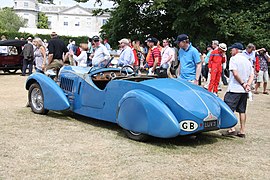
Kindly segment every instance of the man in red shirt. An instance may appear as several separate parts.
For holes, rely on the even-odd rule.
[[[218,48],[212,51],[210,55],[209,61],[208,63],[209,71],[211,74],[210,85],[209,83],[208,91],[213,92],[216,96],[218,92],[218,86],[220,79],[222,71],[222,64],[225,63],[226,59],[226,55],[225,53],[227,49],[227,45],[224,43],[220,43],[222,44],[219,44]]]
[[[147,40],[147,44],[149,47],[149,53],[150,53],[152,54],[148,54],[147,57],[146,61],[147,61],[149,68],[149,73],[150,75],[155,73],[156,68],[159,66],[160,66],[161,58],[161,53],[157,46],[158,40],[155,38],[148,38]]]

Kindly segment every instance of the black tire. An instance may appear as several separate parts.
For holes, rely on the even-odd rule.
[[[127,137],[131,139],[136,141],[140,141],[143,142],[148,140],[149,138],[149,136],[145,134],[139,133],[124,129],[124,131]]]
[[[46,114],[50,111],[46,109],[44,109],[44,98],[42,90],[39,84],[37,83],[35,83],[31,85],[28,92],[28,98],[29,104],[31,108],[31,109],[34,113],[41,114],[45,115]]]

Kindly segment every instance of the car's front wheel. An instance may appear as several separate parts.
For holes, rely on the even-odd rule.
[[[148,135],[136,132],[124,129],[124,131],[127,137],[133,140],[137,141],[141,141],[143,142],[149,139],[149,136]]]
[[[49,111],[44,108],[44,98],[42,90],[39,84],[37,83],[35,83],[31,85],[28,92],[28,96],[29,104],[33,112],[39,114],[47,114]]]

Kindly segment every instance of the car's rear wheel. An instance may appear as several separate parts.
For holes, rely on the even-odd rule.
[[[124,131],[127,137],[133,140],[138,141],[143,141],[141,142],[148,140],[149,138],[149,136],[145,134],[132,131],[124,129]]]
[[[39,114],[46,114],[50,111],[44,108],[44,98],[42,90],[39,84],[37,83],[35,83],[30,86],[28,93],[29,104],[33,112]]]

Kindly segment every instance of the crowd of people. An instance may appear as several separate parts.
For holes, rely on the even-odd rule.
[[[222,81],[224,85],[228,85],[224,100],[231,109],[239,113],[240,121],[240,131],[236,132],[235,128],[231,128],[226,135],[237,135],[245,138],[246,107],[248,98],[252,99],[252,95],[251,90],[254,90],[254,94],[259,94],[258,89],[263,82],[263,94],[268,95],[267,88],[267,83],[269,79],[268,68],[268,62],[270,62],[270,57],[265,48],[256,49],[253,43],[249,43],[244,50],[242,43],[236,43],[227,48],[226,43],[221,43],[217,40],[213,40],[211,45],[201,52],[193,46],[188,35],[184,34],[177,36],[176,41],[171,43],[169,39],[163,39],[161,44],[158,39],[151,37],[147,38],[144,44],[138,40],[132,41],[130,39],[124,38],[119,40],[119,49],[113,52],[107,38],[103,40],[98,36],[89,37],[88,43],[80,43],[78,48],[75,41],[70,40],[68,46],[53,32],[48,43],[42,41],[39,37],[32,40],[31,36],[27,39],[28,43],[23,47],[23,57],[24,55],[22,77],[26,72],[26,68],[29,67],[29,74],[32,74],[33,63],[36,71],[42,73],[50,69],[59,69],[66,64],[85,67],[89,66],[98,67],[106,67],[112,60],[111,56],[117,56],[117,67],[129,66],[134,68],[135,73],[140,74],[145,73],[149,75],[156,75],[164,77],[181,79],[197,85],[201,85],[201,81],[205,80],[204,88],[213,93],[217,96]],[[229,61],[228,61],[226,52],[229,48],[231,56]],[[172,48],[172,44],[177,46]],[[229,77],[229,82],[226,81]]]

